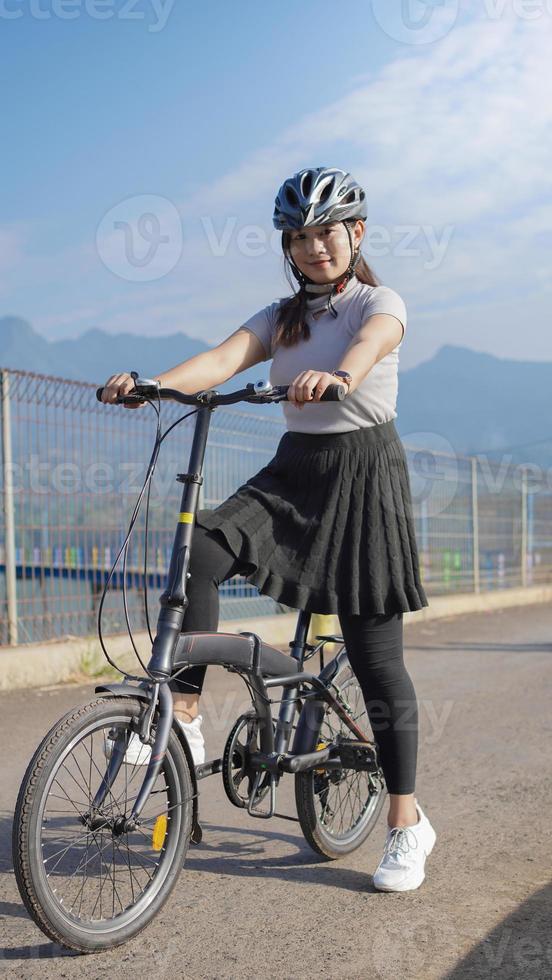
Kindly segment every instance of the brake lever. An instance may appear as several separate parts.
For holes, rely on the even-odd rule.
[[[149,395],[156,394],[161,386],[158,380],[139,377],[138,372],[132,370],[131,376],[134,381],[136,391],[127,393],[132,394]]]

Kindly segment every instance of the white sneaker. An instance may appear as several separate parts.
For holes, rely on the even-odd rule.
[[[184,722],[177,718],[176,719],[187,737],[195,767],[205,762],[205,743],[201,729],[202,715],[198,715],[192,722]],[[131,765],[148,765],[152,748],[142,743],[137,733],[132,732],[124,759],[125,763]],[[109,759],[114,745],[113,739],[105,738],[105,754]]]
[[[179,719],[177,719],[185,734],[190,748],[195,766],[202,764],[205,760],[205,743],[203,734],[201,730],[202,716],[200,713],[190,722],[184,722]]]
[[[416,801],[416,809],[419,815],[418,823],[410,826],[388,828],[383,857],[373,876],[373,884],[379,891],[404,891],[419,888],[425,877],[424,867],[426,857],[431,853],[436,839],[436,833],[420,806]]]

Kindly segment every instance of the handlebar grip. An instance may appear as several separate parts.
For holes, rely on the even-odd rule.
[[[125,395],[118,395],[114,404],[136,404],[144,401],[143,396],[132,393],[128,393]],[[101,402],[102,398],[101,398],[104,388],[103,386],[96,389],[96,399]]]
[[[330,384],[326,389],[320,399],[320,401],[342,401],[346,396],[346,386],[342,384],[337,383],[335,384]]]

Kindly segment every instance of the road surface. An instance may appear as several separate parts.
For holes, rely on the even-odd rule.
[[[416,794],[437,832],[437,843],[426,863],[426,879],[416,892],[385,894],[373,889],[371,874],[380,860],[386,828],[387,804],[372,835],[354,855],[336,862],[320,861],[305,843],[297,824],[275,818],[264,822],[243,815],[226,800],[218,774],[200,782],[203,843],[191,849],[173,895],[156,920],[138,938],[114,951],[85,957],[68,954],[45,938],[26,915],[12,875],[10,847],[11,820],[18,787],[30,755],[46,730],[69,708],[92,698],[93,684],[0,694],[3,769],[0,804],[0,895],[0,977],[94,979],[100,977],[193,979],[273,977],[296,980],[313,977],[429,980],[433,978],[522,980],[552,978],[551,865],[552,610],[545,604],[408,625],[405,629],[405,656],[418,696],[420,732]],[[212,667],[207,676],[203,705],[209,759],[218,755],[233,719],[247,704],[245,688],[237,676]],[[284,777],[277,805],[281,812],[294,813],[292,777]]]

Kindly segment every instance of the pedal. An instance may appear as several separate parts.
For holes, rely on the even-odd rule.
[[[358,771],[364,771],[375,773],[379,772],[379,765],[377,757],[377,750],[375,744],[358,740],[346,739],[342,737],[338,736],[336,740],[340,759],[344,767]]]
[[[263,777],[267,773],[260,771],[256,773],[252,789],[250,793],[247,811],[250,816],[264,819],[268,819],[275,815],[276,793],[276,777],[271,774],[269,778],[270,784],[269,811],[260,810],[255,804],[257,802],[257,796],[261,781]]]

